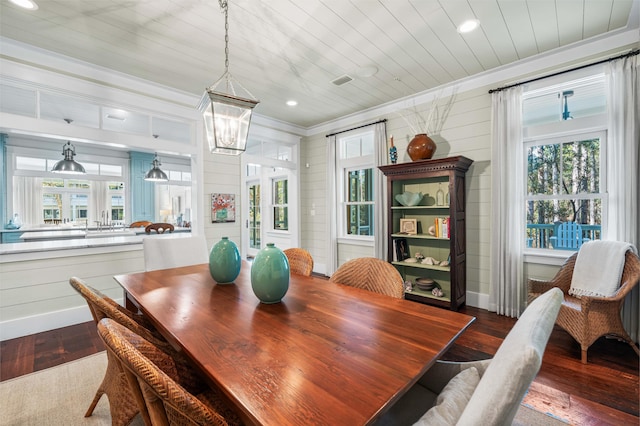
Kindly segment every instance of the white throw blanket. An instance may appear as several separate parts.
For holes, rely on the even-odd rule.
[[[631,244],[625,242],[596,240],[584,243],[579,250],[575,264],[569,294],[576,296],[594,296],[609,297],[614,295],[619,286],[625,261],[625,253],[630,250],[637,254],[636,248]]]

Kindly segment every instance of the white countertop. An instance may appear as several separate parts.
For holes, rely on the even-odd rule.
[[[63,239],[86,238],[87,232],[83,230],[73,230],[53,231],[47,230],[49,231],[27,231],[20,235],[20,238],[26,242],[32,240],[42,240]]]
[[[58,257],[69,255],[77,255],[76,250],[91,249],[99,248],[113,251],[118,250],[122,250],[122,246],[134,246],[138,245],[140,250],[143,238],[191,238],[191,232],[185,232],[158,234],[141,234],[126,236],[92,237],[84,238],[84,230],[83,237],[78,238],[43,241],[34,241],[14,243],[0,244],[0,263],[24,260],[35,258]]]

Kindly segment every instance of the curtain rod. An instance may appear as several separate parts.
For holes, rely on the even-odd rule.
[[[359,126],[344,130],[329,134],[326,135],[326,137],[330,137],[335,135],[365,127],[372,125],[388,121],[386,120],[388,119],[382,119],[375,122],[370,123]]]
[[[502,91],[510,88],[529,83],[548,78],[574,71],[593,66],[612,61],[640,54],[640,49],[637,49],[625,54],[614,57],[602,60],[592,63],[561,71],[548,75],[539,77],[505,86],[494,89],[488,91],[489,94],[496,92]]]

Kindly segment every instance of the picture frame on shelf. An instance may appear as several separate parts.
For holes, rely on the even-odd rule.
[[[417,233],[417,219],[400,219],[400,233],[410,235],[416,235]]]
[[[394,243],[396,255],[396,261],[403,261],[408,258],[411,257],[409,253],[409,249],[407,241],[405,238],[398,238],[394,239]]]

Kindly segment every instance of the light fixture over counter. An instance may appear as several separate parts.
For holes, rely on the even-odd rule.
[[[63,150],[62,154],[64,157],[64,159],[57,162],[54,166],[51,171],[54,173],[75,174],[85,174],[86,172],[83,166],[74,160],[75,152],[75,146],[68,141],[67,144],[63,145]]]
[[[160,168],[161,165],[156,152],[153,162],[151,163],[153,167],[146,173],[144,179],[145,181],[160,182],[165,182],[169,180],[166,174]]]
[[[225,72],[214,84],[206,89],[197,108],[203,113],[210,152],[232,155],[238,155],[245,151],[252,111],[259,102],[250,92],[234,79],[229,71],[228,24],[228,0],[219,0],[219,4],[224,14],[225,20]],[[224,81],[224,88],[217,88]]]

